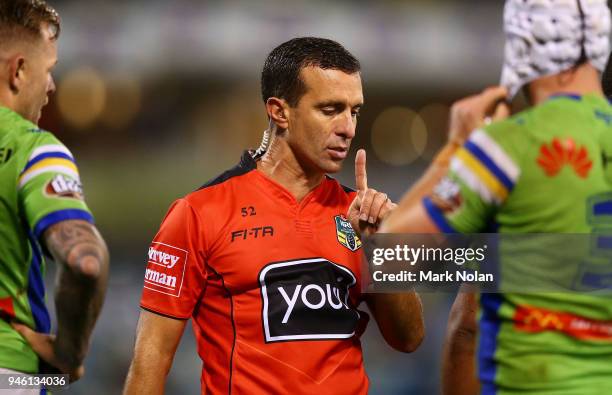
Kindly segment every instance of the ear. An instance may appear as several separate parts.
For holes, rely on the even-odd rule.
[[[270,97],[266,102],[266,110],[268,115],[272,122],[274,122],[279,129],[286,130],[289,124],[288,118],[289,108],[285,100],[274,97]]]
[[[20,91],[23,86],[25,77],[24,71],[25,69],[25,59],[23,55],[19,54],[12,57],[8,60],[9,82],[9,86],[12,92],[17,93]]]

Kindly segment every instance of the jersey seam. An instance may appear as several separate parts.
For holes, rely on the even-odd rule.
[[[224,289],[229,297],[230,303],[230,319],[232,326],[233,334],[232,347],[230,355],[229,368],[228,391],[228,395],[232,394],[233,363],[234,354],[237,338],[237,334],[234,315],[234,309],[233,296],[229,290],[226,286],[223,275],[219,274],[213,267],[209,266],[212,271],[218,276],[220,277],[223,289]]]
[[[226,226],[224,226],[218,231],[215,239],[213,241],[212,239],[208,240],[208,245],[203,247],[211,247],[215,245],[222,239],[224,234],[225,234]],[[178,200],[183,200],[190,208],[192,212],[194,212],[200,224],[204,224],[205,223],[199,213],[193,206],[189,201],[187,197],[184,197]],[[208,255],[208,251],[203,249],[204,253],[204,260],[205,268],[209,267],[207,263]],[[222,184],[216,184],[208,188],[214,188]],[[245,175],[251,173],[249,172],[236,177],[241,177]],[[200,190],[193,192],[195,193],[199,192]],[[210,205],[214,207],[212,203]],[[206,235],[206,232],[203,233]]]
[[[193,316],[199,310],[203,299],[208,287],[208,272],[206,269],[205,274],[205,283],[203,287],[203,288],[198,296],[197,301],[194,307],[192,314]]]
[[[189,201],[185,198],[178,199],[184,202],[195,215],[197,217],[199,224],[204,224],[204,222],[198,212]],[[200,250],[203,251],[204,255],[203,260],[202,260],[205,271],[206,272],[207,272],[206,268],[209,267],[207,263],[206,264],[208,257],[205,249]]]

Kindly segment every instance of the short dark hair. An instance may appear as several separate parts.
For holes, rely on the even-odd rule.
[[[306,87],[300,76],[300,72],[303,68],[311,66],[327,69],[341,70],[349,75],[360,71],[360,63],[352,54],[341,45],[333,40],[313,37],[299,37],[288,41],[273,49],[265,61],[261,78],[261,89],[262,97],[265,103],[271,97],[278,97],[286,100],[292,107],[296,105],[301,97],[306,91]]]
[[[5,46],[10,42],[18,38],[28,37],[33,38],[41,37],[41,28],[43,23],[48,23],[53,30],[51,39],[57,39],[60,32],[60,19],[56,10],[49,5],[43,0],[0,0],[0,47]]]

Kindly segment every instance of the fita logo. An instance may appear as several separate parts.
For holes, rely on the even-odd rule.
[[[571,137],[564,140],[555,137],[550,144],[543,144],[540,148],[540,155],[537,160],[538,165],[542,168],[547,176],[552,177],[556,176],[561,170],[566,165],[570,166],[579,177],[583,178],[587,178],[593,164],[589,157],[589,153],[585,146],[577,147],[575,142]]]
[[[351,251],[355,251],[361,247],[362,243],[360,239],[352,227],[350,223],[345,217],[341,215],[334,216],[335,222],[337,239],[340,244],[347,248]]]

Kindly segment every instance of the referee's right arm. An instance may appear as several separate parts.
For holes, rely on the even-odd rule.
[[[167,376],[170,370],[177,347],[184,331],[187,320],[177,319],[164,316],[145,310],[141,310],[137,329],[134,356],[128,373],[123,395],[132,395],[141,394],[152,395],[163,394]]]

